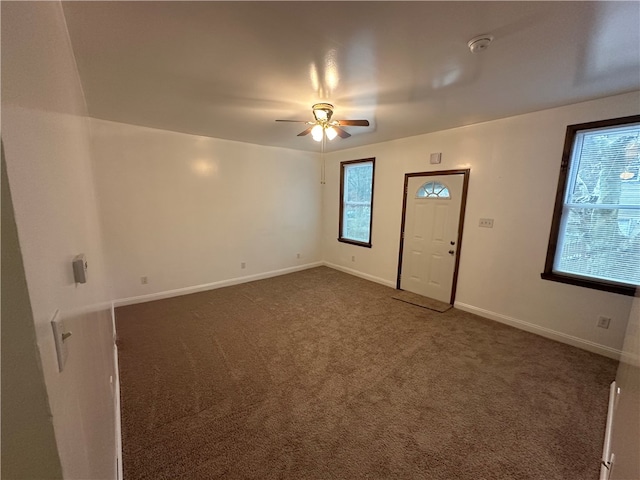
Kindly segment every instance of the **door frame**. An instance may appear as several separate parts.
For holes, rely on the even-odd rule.
[[[403,255],[407,200],[408,194],[408,182],[410,177],[424,177],[437,176],[456,175],[463,174],[463,185],[461,203],[459,217],[459,223],[456,254],[450,302],[452,306],[455,299],[460,259],[460,254],[462,246],[462,240],[467,197],[470,172],[470,169],[457,169],[455,170],[447,170],[424,172],[406,173],[404,177],[402,217],[401,224],[399,250],[396,289],[401,290],[402,259]]]

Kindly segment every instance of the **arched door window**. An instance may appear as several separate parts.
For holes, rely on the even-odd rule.
[[[424,184],[417,190],[416,194],[416,198],[428,198],[449,199],[450,195],[448,187],[444,185],[439,182],[435,182],[431,181]]]

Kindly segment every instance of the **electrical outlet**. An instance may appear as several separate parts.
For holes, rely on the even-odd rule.
[[[242,268],[240,269],[244,269],[246,268],[246,264],[245,262],[241,262],[240,267]]]
[[[301,258],[301,254],[299,253],[297,253],[297,258],[300,259]]]
[[[611,317],[602,316],[602,315],[598,317],[597,326],[604,329],[608,329],[611,321]]]
[[[143,276],[141,277],[140,278],[140,283],[143,284],[148,284],[148,278],[147,276]]]
[[[352,263],[353,262],[357,261],[355,260],[355,256],[352,256],[351,259]]]
[[[489,228],[493,228],[493,224],[494,220],[489,218],[481,218],[479,221],[479,225],[480,227]]]

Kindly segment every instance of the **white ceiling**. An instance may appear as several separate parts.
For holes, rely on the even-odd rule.
[[[296,137],[305,124],[276,123],[274,119],[312,119],[311,105],[322,100],[335,104],[335,119],[369,119],[371,127],[344,127],[354,136],[327,142],[328,151],[395,139],[640,89],[640,2],[229,2],[72,2],[63,5],[91,117],[264,145],[319,151],[321,146],[309,137]],[[487,33],[496,37],[488,50],[472,55],[466,45],[472,37]]]

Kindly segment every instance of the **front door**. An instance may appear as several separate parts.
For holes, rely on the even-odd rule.
[[[452,303],[458,263],[457,259],[461,238],[461,222],[468,171],[455,171],[455,173],[429,174],[407,174],[405,181],[405,201],[398,288],[448,303]]]

